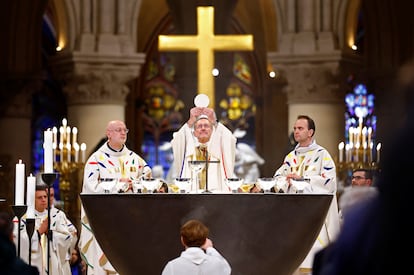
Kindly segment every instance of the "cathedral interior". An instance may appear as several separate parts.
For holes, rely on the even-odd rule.
[[[89,155],[104,137],[105,124],[112,119],[124,120],[129,129],[128,147],[141,155],[152,165],[162,164],[166,169],[171,161],[168,146],[172,133],[185,123],[197,92],[208,92],[218,118],[233,131],[243,130],[245,134],[238,140],[250,145],[265,161],[260,167],[261,175],[272,176],[292,145],[289,138],[293,123],[298,115],[307,114],[316,121],[316,139],[339,161],[338,143],[349,138],[348,131],[353,126],[345,121],[349,116],[345,99],[362,83],[367,94],[359,104],[366,105],[366,100],[374,102],[362,122],[372,127],[372,139],[386,147],[388,140],[403,118],[406,110],[404,98],[395,87],[395,80],[401,66],[411,61],[414,51],[414,2],[389,0],[174,0],[31,0],[4,0],[1,4],[0,80],[0,198],[13,203],[15,165],[20,159],[25,163],[26,175],[41,173],[43,162],[43,131],[66,124],[76,130],[77,141],[86,145],[81,152]],[[252,48],[242,50],[238,41],[215,51],[212,57],[204,58],[187,44],[178,49],[163,50],[158,47],[159,35],[195,35],[201,22],[205,22],[207,15],[198,15],[197,7],[213,7],[214,36],[253,36]],[[82,159],[72,137],[72,147],[54,148],[78,160],[57,163],[55,169],[61,173],[59,191],[77,193],[81,185]],[[200,73],[198,69],[207,64],[213,64],[218,73],[213,76]],[[200,91],[200,83],[214,83],[209,91]]]

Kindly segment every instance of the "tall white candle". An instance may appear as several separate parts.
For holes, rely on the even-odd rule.
[[[70,140],[71,128],[68,126],[66,129],[66,143],[69,144],[70,144]]]
[[[84,143],[81,144],[81,150],[82,158],[81,162],[82,160],[82,163],[85,163],[86,159],[86,144]]]
[[[78,131],[77,127],[73,127],[72,132],[73,136],[72,140],[72,144],[76,144],[77,142],[77,135]]]
[[[74,156],[75,159],[74,160],[76,164],[79,160],[79,148],[80,150],[79,145],[78,143],[75,143],[74,146],[75,155]]]
[[[68,143],[66,146],[67,148],[67,161],[70,162],[71,162],[71,144]]]
[[[44,173],[53,173],[53,134],[51,130],[49,129],[45,131],[44,132]]]
[[[27,209],[27,218],[35,218],[35,193],[36,179],[31,173],[30,176],[27,177],[27,195],[26,199]]]
[[[376,148],[377,152],[377,158],[376,159],[378,164],[380,161],[380,157],[381,143],[378,143]]]
[[[25,164],[21,162],[23,161],[20,158],[19,161],[16,165],[15,187],[15,205],[24,205],[24,186],[25,168]]]
[[[363,145],[363,157],[362,162],[365,162],[366,160],[366,156],[367,146],[367,142],[364,142]]]
[[[373,142],[371,141],[369,145],[369,161],[370,163],[373,162]]]
[[[343,155],[344,145],[345,147],[344,142],[342,142],[338,145],[339,153],[339,163],[342,163],[343,161]]]

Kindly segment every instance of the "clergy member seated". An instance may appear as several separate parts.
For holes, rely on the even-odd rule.
[[[34,215],[35,223],[34,233],[31,239],[31,265],[36,266],[40,274],[63,275],[70,274],[69,252],[74,246],[77,240],[74,234],[76,231],[74,227],[70,222],[68,225],[68,220],[64,212],[56,208],[52,207],[50,211],[51,218],[50,223],[51,234],[48,233],[48,209],[47,211],[48,201],[47,186],[42,184],[37,184],[35,194],[35,211]],[[20,253],[22,259],[28,263],[29,261],[29,237],[27,233],[26,226],[27,212],[22,218],[20,225]],[[18,240],[18,219],[15,218],[14,236],[14,240],[17,246]],[[50,259],[49,263],[50,267],[50,272],[48,272],[47,259],[48,247],[47,249],[48,236],[52,236],[49,246]]]
[[[213,109],[206,107],[201,107],[195,106],[190,111],[190,117],[187,123],[182,126],[173,136],[171,143],[174,157],[172,172],[173,178],[192,178],[192,173],[189,161],[197,160],[202,161],[206,160],[211,161],[208,165],[207,186],[209,191],[220,193],[226,192],[230,192],[230,188],[226,184],[225,179],[233,177],[235,161],[236,139],[232,132],[221,123],[217,122],[216,115]],[[206,167],[204,166],[199,176],[199,183],[192,186],[192,192],[198,192],[206,189]]]
[[[125,144],[127,137],[128,130],[124,122],[119,120],[113,120],[108,123],[106,130],[107,142],[102,145],[99,149],[90,156],[85,165],[82,193],[86,194],[107,193],[133,193],[133,183],[143,177],[147,178],[151,178],[151,170],[144,159],[134,152],[128,149]],[[82,226],[79,241],[79,248],[83,259],[87,265],[87,275],[106,274],[116,274],[115,270],[106,257],[95,238],[83,207],[81,207],[81,222]]]
[[[274,176],[276,179],[276,188],[278,192],[297,193],[333,194],[333,198],[324,223],[318,236],[313,246],[305,259],[300,266],[299,271],[303,273],[311,272],[314,254],[334,240],[339,231],[340,225],[336,194],[336,169],[334,161],[327,150],[316,143],[314,139],[315,129],[315,123],[313,119],[306,115],[299,115],[294,125],[293,129],[295,141],[298,143],[294,149],[285,158],[280,168],[275,172]]]
[[[209,230],[204,224],[197,220],[190,220],[181,227],[180,233],[181,237],[181,242],[185,249],[180,256],[168,262],[163,270],[162,275],[210,274],[219,275],[224,275],[231,274],[231,267],[227,261],[213,246],[213,242],[208,238]]]

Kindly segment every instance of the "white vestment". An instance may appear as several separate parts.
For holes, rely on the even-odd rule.
[[[232,132],[222,124],[218,123],[216,127],[214,127],[207,149],[210,161],[218,161],[218,163],[210,163],[208,167],[208,190],[214,192],[230,192],[230,188],[226,184],[225,179],[233,177],[234,173],[236,139]],[[187,124],[184,124],[178,131],[173,134],[173,138],[171,142],[172,146],[174,159],[173,164],[173,168],[172,178],[192,178],[192,172],[188,162],[192,160],[196,160],[196,148],[198,141]],[[199,187],[193,186],[191,191],[197,191]]]
[[[317,239],[300,267],[303,268],[312,268],[314,254],[334,240],[339,232],[340,224],[336,193],[337,188],[336,183],[336,169],[335,164],[328,151],[324,148],[320,146],[314,141],[309,147],[299,147],[299,145],[285,157],[283,164],[274,174],[277,184],[276,189],[282,190],[289,193],[329,193],[334,195],[323,225]],[[291,181],[292,185],[287,190],[286,174],[295,173],[303,177],[304,181]]]
[[[31,239],[31,247],[29,247],[29,237],[26,228],[26,215],[23,216],[20,225],[20,257],[27,263],[29,263],[29,251],[31,248],[31,265],[37,267],[40,275],[64,275],[71,274],[70,263],[71,251],[74,247],[77,240],[76,233],[77,231],[75,227],[67,218],[64,212],[56,208],[52,207],[50,211],[51,218],[50,223],[50,228],[52,232],[52,239],[49,244],[49,250],[50,256],[49,263],[51,272],[47,273],[47,255],[48,251],[47,244],[47,238],[46,234],[39,235],[37,231],[44,219],[47,218],[47,210],[41,212],[35,211],[35,226],[33,235]],[[14,222],[15,224],[13,237],[17,248],[18,244],[18,220],[16,216]]]
[[[162,275],[188,275],[203,274],[226,275],[231,274],[231,268],[226,260],[215,248],[211,247],[207,248],[206,252],[198,247],[190,247],[181,253],[180,257],[174,259],[168,262],[163,271],[162,270]]]
[[[124,146],[121,151],[115,151],[109,148],[106,143],[90,156],[85,165],[82,193],[86,194],[107,193],[113,193],[124,192],[126,187],[126,183],[117,181],[121,178],[128,178],[136,182],[143,174],[149,174],[151,170],[145,161],[138,155]],[[116,274],[116,271],[107,259],[100,246],[96,240],[90,226],[88,219],[82,205],[81,210],[81,222],[82,226],[79,241],[79,247],[81,255],[87,266],[87,275]]]

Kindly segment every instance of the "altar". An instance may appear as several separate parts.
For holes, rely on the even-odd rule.
[[[166,262],[180,255],[183,248],[180,242],[180,226],[189,219],[199,219],[210,228],[210,238],[216,248],[227,260],[231,266],[233,275],[290,275],[303,260],[318,235],[333,196],[329,194],[287,194],[263,193],[249,194],[245,193],[235,194],[80,194],[81,199],[96,237],[107,257],[121,275],[160,275]]]

